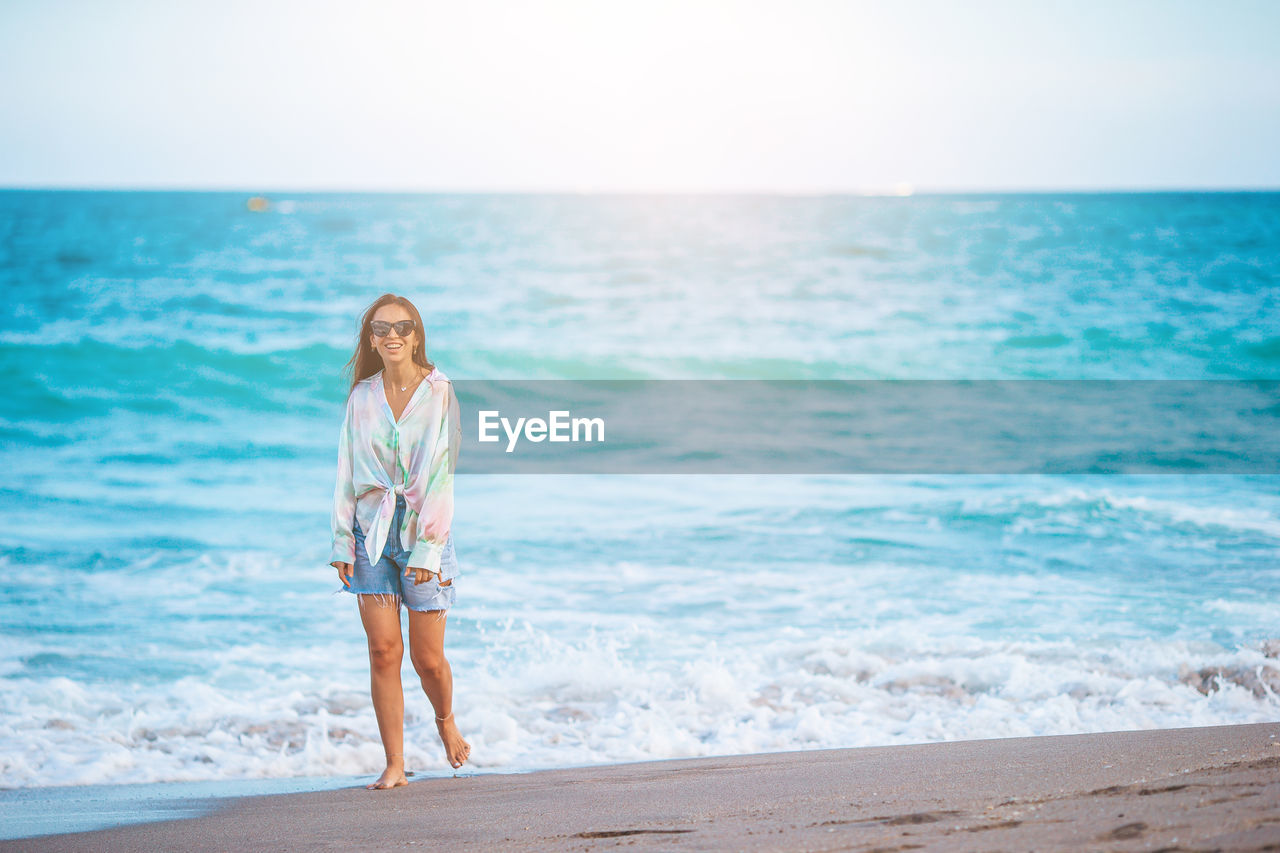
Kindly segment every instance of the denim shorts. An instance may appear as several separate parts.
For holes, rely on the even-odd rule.
[[[354,594],[377,594],[394,596],[397,605],[402,601],[409,609],[417,611],[446,610],[456,601],[456,576],[449,585],[442,586],[436,576],[420,584],[415,584],[413,578],[404,576],[411,553],[400,546],[399,533],[407,507],[404,496],[398,494],[395,513],[382,554],[376,564],[370,565],[366,552],[365,537],[358,521],[354,521],[355,557],[350,587],[343,587]],[[441,556],[441,571],[457,574],[457,563],[451,535],[447,540]]]

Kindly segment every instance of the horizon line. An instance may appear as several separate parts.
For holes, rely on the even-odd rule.
[[[212,185],[31,184],[0,184],[0,192],[44,192],[199,193],[265,196],[289,194],[310,195],[333,194],[358,195],[592,196],[825,197],[856,197],[907,198],[915,196],[974,195],[1104,195],[1108,194],[1271,193],[1280,192],[1280,186],[1250,185],[1055,187],[918,187],[910,186],[859,188],[838,188],[819,190],[772,188],[746,189],[685,189],[553,188],[525,189],[461,188],[315,187],[273,187],[238,185],[220,186]]]

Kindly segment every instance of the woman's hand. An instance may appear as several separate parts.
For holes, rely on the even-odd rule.
[[[446,581],[442,580],[442,573],[429,571],[423,568],[408,567],[405,573],[406,578],[413,577],[416,586],[429,581],[434,577],[441,579],[440,586],[447,586],[451,584],[452,580]]]
[[[337,562],[332,564],[337,568],[338,574],[340,579],[348,589],[350,586],[350,580],[353,575],[353,564],[344,562]]]

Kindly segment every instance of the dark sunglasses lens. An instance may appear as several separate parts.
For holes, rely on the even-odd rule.
[[[370,324],[370,329],[375,336],[384,337],[388,335],[393,326],[398,334],[402,337],[409,335],[415,328],[415,323],[411,320],[399,321],[393,324],[383,321],[372,321]]]

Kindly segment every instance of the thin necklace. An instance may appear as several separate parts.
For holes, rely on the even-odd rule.
[[[407,390],[408,386],[407,384],[403,386],[400,386],[400,387],[399,391],[404,392]],[[421,374],[419,371],[419,377],[417,378],[422,379]]]

